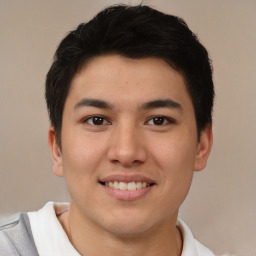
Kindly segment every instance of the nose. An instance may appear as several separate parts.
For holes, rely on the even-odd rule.
[[[138,128],[134,125],[125,123],[117,126],[112,132],[110,140],[110,145],[108,151],[108,159],[113,163],[122,165],[124,167],[131,167],[139,165],[144,163],[147,158],[146,147],[143,143],[142,135]]]

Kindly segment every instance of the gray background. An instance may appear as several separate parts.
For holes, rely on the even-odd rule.
[[[256,220],[255,216],[256,208],[256,167],[255,163],[256,151],[256,117],[255,113],[256,105],[256,71],[256,0],[227,0],[223,1],[211,0],[206,1],[192,0],[147,1],[143,2],[163,11],[183,17],[193,31],[198,34],[201,41],[208,49],[214,65],[214,79],[217,93],[214,117],[214,144],[207,168],[203,171],[195,174],[193,184],[189,195],[182,207],[180,215],[189,225],[197,238],[219,254],[226,252],[240,256],[256,255]],[[50,66],[53,54],[59,42],[68,31],[74,29],[79,23],[89,19],[109,3],[139,3],[135,1],[46,0],[42,1],[28,0],[0,0],[0,86],[1,90],[0,99],[0,213],[1,217],[14,212],[24,210],[36,210],[49,200],[58,201],[68,200],[68,194],[63,180],[52,175],[52,163],[47,143],[48,118],[43,96],[45,75]]]

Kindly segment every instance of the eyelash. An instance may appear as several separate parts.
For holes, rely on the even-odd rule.
[[[92,115],[94,116],[90,116],[86,118],[83,120],[82,119],[82,123],[88,123],[90,125],[97,126],[108,125],[112,124],[103,116],[97,115]],[[104,121],[102,122],[107,122],[102,124],[97,124],[89,123],[90,119],[91,120],[93,121],[94,117],[96,119],[100,119]]]
[[[148,119],[144,124],[148,125],[157,126],[163,126],[168,124],[175,123],[175,120],[172,119],[168,117],[159,115],[160,116],[153,116]],[[83,120],[82,119],[82,123],[88,123],[90,125],[96,126],[109,125],[111,124],[104,116],[96,115],[92,116],[90,116]],[[160,123],[161,124],[149,124],[150,121],[160,121]],[[97,124],[93,123],[94,121],[98,121],[96,120],[99,119],[104,123]],[[92,122],[92,123],[90,123],[90,119]],[[162,120],[163,123],[161,123]],[[94,118],[95,120],[93,120]]]
[[[160,116],[153,116],[144,123],[147,124],[154,126],[162,126],[174,123],[176,122],[172,119],[168,117],[159,115]],[[150,121],[153,121],[154,122],[154,119],[163,119],[161,120],[165,123],[159,124],[149,124]],[[155,120],[155,121],[159,121],[160,120]]]

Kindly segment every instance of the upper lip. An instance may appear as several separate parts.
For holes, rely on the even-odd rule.
[[[134,175],[115,174],[114,174],[105,177],[99,180],[99,182],[103,183],[116,181],[121,182],[127,182],[125,183],[134,182],[147,182],[149,184],[155,184],[156,182],[152,179],[145,176],[136,174]]]

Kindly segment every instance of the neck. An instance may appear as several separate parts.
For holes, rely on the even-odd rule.
[[[173,224],[172,221],[167,221],[156,227],[152,227],[152,228],[139,234],[127,235],[114,234],[100,228],[94,224],[78,215],[70,209],[71,210],[59,216],[59,220],[68,236],[70,241],[76,250],[82,255],[91,256],[98,256],[102,255],[109,256],[139,256],[143,255],[148,256],[158,255],[165,256],[180,256],[182,251],[182,237],[180,232],[176,225],[176,220]]]

